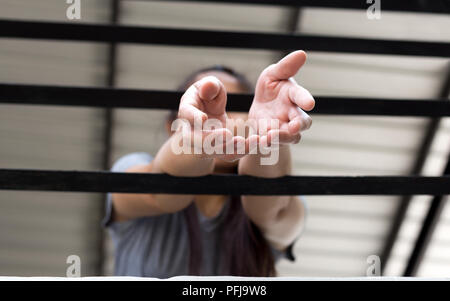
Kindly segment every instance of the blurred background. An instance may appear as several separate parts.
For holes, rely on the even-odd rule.
[[[164,130],[166,111],[119,109],[114,110],[41,106],[0,105],[0,168],[101,170],[121,156],[130,152],[143,151],[154,155],[167,137]],[[378,255],[383,257],[383,275],[402,276],[432,197],[413,197],[403,219],[396,219],[402,198],[379,196],[315,196],[306,198],[309,211],[305,232],[294,248],[296,262],[281,261],[277,267],[280,276],[366,276],[367,256]],[[100,275],[113,275],[113,252],[108,235],[101,227],[104,207],[104,194],[0,191],[0,275],[17,276],[66,276],[66,257],[73,254],[80,256],[82,264],[81,276]],[[450,18],[448,14],[427,14],[382,12],[382,20],[368,20],[365,10],[354,10],[307,8],[297,9],[279,6],[125,0],[119,3],[118,23],[130,25],[291,33],[295,32],[323,35],[450,42]],[[408,175],[414,171],[430,122],[426,118],[321,116],[313,115],[313,127],[304,134],[301,143],[293,147],[294,175]],[[449,68],[449,59],[398,56],[342,54],[309,52],[309,60],[295,79],[315,95],[384,97],[397,98],[429,98],[448,97],[448,91],[443,95]],[[115,87],[173,90],[194,70],[216,64],[229,66],[246,75],[254,84],[261,70],[283,57],[284,53],[274,51],[130,45],[116,46],[116,66],[114,82]],[[111,84],[109,61],[110,44],[95,43],[8,39],[0,39],[0,82],[84,86],[107,86]],[[111,23],[113,2],[108,0],[81,0],[81,20],[66,19],[66,0],[0,0],[0,18],[7,19],[72,22]],[[416,276],[450,276],[450,208],[446,205],[419,266]],[[450,119],[444,117],[437,127],[421,174],[441,176],[449,156],[450,146]],[[392,251],[385,259],[383,255],[395,221],[400,225],[399,235],[395,237]],[[104,142],[109,134],[111,138],[110,146]],[[111,162],[104,161],[110,153]]]

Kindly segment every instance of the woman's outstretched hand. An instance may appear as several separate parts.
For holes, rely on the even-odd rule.
[[[306,62],[306,53],[302,51],[295,51],[278,62],[267,67],[260,75],[256,85],[254,100],[249,112],[248,120],[258,127],[256,135],[245,137],[241,135],[234,135],[233,129],[227,128],[227,116],[226,111],[227,93],[224,85],[215,76],[207,76],[191,85],[181,98],[178,114],[178,118],[187,121],[190,126],[188,134],[192,146],[197,146],[197,153],[209,158],[219,158],[229,161],[237,160],[252,152],[256,145],[262,147],[274,144],[281,144],[298,143],[301,137],[301,132],[311,127],[312,120],[304,111],[313,110],[315,103],[314,98],[307,90],[297,84],[293,77]],[[208,152],[204,147],[206,141],[212,142],[214,152]],[[264,119],[269,127],[261,130],[260,124]],[[272,121],[278,122],[278,127],[271,126]],[[198,151],[198,145],[203,149]]]
[[[213,76],[207,76],[196,82],[188,88],[182,97],[179,105],[178,118],[183,119],[188,121],[191,129],[189,133],[191,145],[198,145],[203,148],[199,150],[204,157],[213,158],[219,158],[228,161],[234,161],[241,158],[249,152],[249,146],[250,140],[242,136],[234,136],[233,132],[227,128],[227,116],[226,111],[227,93],[225,87],[222,82]],[[214,153],[209,153],[205,146],[205,140],[207,140],[206,146],[213,143]],[[201,128],[196,128],[196,126],[201,126]],[[258,139],[254,137],[251,139]]]
[[[207,76],[193,84],[188,88],[182,97],[179,106],[178,117],[186,119],[193,124],[195,119],[199,119],[204,122],[208,119],[217,119],[224,123],[225,123],[227,117],[225,109],[226,108],[227,96],[224,85],[215,76]]]
[[[259,120],[266,119],[269,125],[271,120],[278,120],[279,124],[279,129],[269,129],[266,135],[261,135],[261,143],[268,144],[279,144],[299,143],[301,136],[301,131],[306,130],[312,125],[312,119],[303,111],[309,111],[314,108],[315,102],[311,94],[304,88],[298,85],[293,78],[306,61],[306,53],[303,51],[295,51],[286,56],[277,63],[269,66],[261,73],[256,85],[255,94],[253,102],[249,112],[249,119]],[[262,140],[267,138],[267,142]]]

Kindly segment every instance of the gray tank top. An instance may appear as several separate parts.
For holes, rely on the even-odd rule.
[[[188,275],[189,251],[189,236],[183,211],[155,216],[144,217],[122,222],[112,221],[112,206],[111,195],[107,193],[106,208],[106,214],[102,224],[109,230],[115,249],[115,276],[133,276],[166,278],[183,275]],[[219,214],[212,218],[205,217],[195,206],[200,227],[203,250],[202,257],[202,269],[201,274],[207,276],[215,276],[220,275],[218,269],[220,265],[219,259],[220,249],[220,233],[230,202],[227,201]],[[152,157],[146,153],[131,153],[119,159],[112,167],[111,172],[123,172],[133,166],[151,163]],[[275,260],[283,257],[291,261],[295,260],[292,251],[293,243],[284,253],[271,247]]]

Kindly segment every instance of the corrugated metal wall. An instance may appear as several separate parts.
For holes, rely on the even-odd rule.
[[[77,250],[89,264],[98,262],[100,199],[99,195],[1,192],[0,274],[62,274],[67,250]],[[293,147],[295,175],[309,175],[406,174],[410,172],[425,129],[426,120],[413,118],[348,117],[315,116],[311,130],[304,134],[302,143]],[[283,260],[278,267],[281,275],[306,276],[365,276],[367,256],[380,253],[399,200],[395,197],[318,197],[307,197],[309,209],[308,223],[303,237],[295,247],[298,260],[294,265]],[[103,112],[99,110],[0,106],[0,165],[10,167],[92,169],[101,169]],[[362,55],[334,54],[311,52],[307,64],[296,80],[316,95],[355,95],[379,97],[435,97],[441,87],[447,60],[439,59]],[[280,52],[224,49],[152,46],[119,45],[118,50],[118,87],[173,89],[193,70],[215,64],[227,65],[245,74],[254,83],[262,69],[281,58]],[[0,81],[60,83],[78,85],[102,85],[105,81],[105,46],[98,44],[0,41]],[[283,32],[288,30],[290,12],[288,8],[266,6],[152,2],[148,1],[124,1],[121,6],[121,23],[178,27]],[[364,12],[334,10],[304,9],[297,30],[307,33],[415,39],[440,40],[450,37],[450,20],[441,16],[384,13],[382,21],[368,21]],[[130,152],[146,151],[154,155],[167,137],[163,129],[166,111],[132,110],[119,109],[113,113],[113,159]],[[387,271],[393,276],[400,273],[428,204],[422,197],[414,201]],[[2,4],[1,17],[22,17],[32,19],[65,19],[63,5],[55,6],[55,1],[36,2],[32,1],[0,0]],[[427,165],[429,174],[438,174],[449,152],[450,128],[447,123],[442,126]],[[90,6],[83,7],[83,21],[104,22],[108,17],[108,1],[88,1]],[[52,260],[45,264],[32,256],[37,250],[43,254],[48,251]],[[112,272],[112,254],[109,246],[105,259],[107,275]],[[432,270],[424,269],[422,275],[433,276]],[[34,11],[24,12],[25,3]]]
[[[66,276],[66,257],[73,254],[80,256],[82,275],[96,275],[102,259],[99,255],[100,230],[99,226],[101,214],[102,197],[97,194],[89,194],[0,191],[0,275],[39,275]],[[102,169],[103,139],[103,130],[104,126],[102,110],[92,109],[1,105],[0,110],[0,165],[4,168],[28,168],[96,170]],[[104,84],[106,73],[105,45],[82,43],[64,43],[41,41],[8,40],[2,39],[0,43],[0,81],[5,82],[95,86]],[[0,17],[42,20],[66,20],[66,6],[65,1],[52,0],[40,1],[13,0],[0,0]],[[88,1],[84,3],[83,17],[85,21],[100,22],[108,19],[108,1]]]
[[[410,255],[422,223],[431,203],[431,197],[417,196],[412,199],[410,207],[408,208],[404,222],[400,230],[399,237],[394,247],[389,264],[386,271],[388,275],[401,275],[405,270],[407,261],[406,260]],[[417,272],[417,276],[430,277],[450,277],[450,256],[449,249],[450,237],[448,233],[450,218],[450,211],[447,200],[436,228]],[[450,118],[442,120],[434,142],[432,146],[432,154],[439,154],[437,155],[431,155],[427,160],[424,167],[424,174],[431,176],[438,176],[443,174],[448,155],[444,156],[450,152]]]

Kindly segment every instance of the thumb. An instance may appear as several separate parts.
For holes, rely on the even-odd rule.
[[[200,99],[209,101],[214,99],[218,96],[221,91],[222,87],[221,83],[216,77],[212,76],[208,76],[203,78],[194,84],[196,87],[198,91]]]
[[[208,76],[203,78],[194,84],[198,92],[198,96],[202,102],[204,106],[205,110],[208,114],[219,115],[224,114],[225,112],[227,100],[227,95],[225,87],[221,81],[217,78],[213,76]]]
[[[286,56],[277,63],[270,66],[267,74],[271,77],[276,80],[286,80],[296,75],[300,68],[305,64],[307,57],[305,52],[301,50],[290,53]]]

